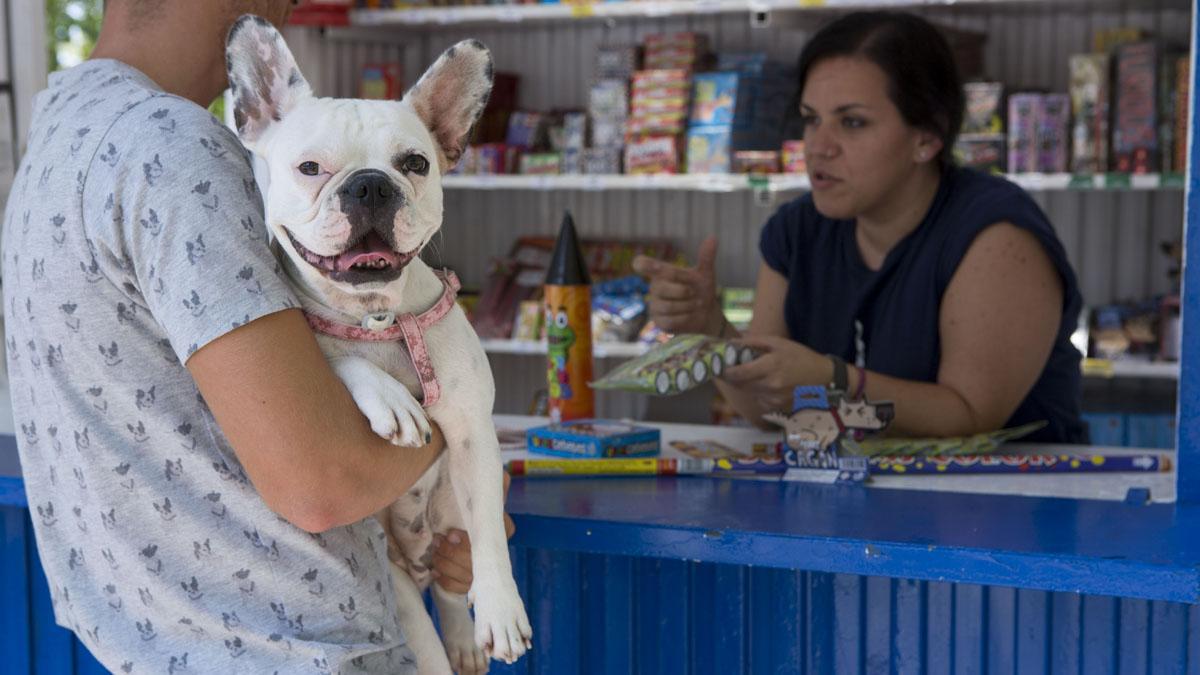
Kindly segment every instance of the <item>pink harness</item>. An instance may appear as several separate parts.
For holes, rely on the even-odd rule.
[[[364,321],[364,325],[371,317],[382,322],[391,317],[392,323],[380,328],[342,324],[305,311],[305,316],[312,330],[341,339],[355,341],[378,342],[404,341],[422,387],[422,406],[427,408],[437,403],[440,397],[440,388],[425,341],[423,331],[436,323],[449,313],[454,305],[457,292],[461,286],[457,277],[452,271],[434,272],[443,282],[443,293],[433,307],[418,315],[410,313],[395,315],[389,312],[381,315],[369,315]]]

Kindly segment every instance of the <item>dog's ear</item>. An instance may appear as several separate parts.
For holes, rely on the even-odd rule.
[[[261,17],[247,14],[240,17],[230,29],[226,47],[226,63],[229,83],[234,101],[234,119],[240,137],[246,145],[252,147],[270,125],[281,120],[302,100],[312,95],[311,88],[300,73],[294,58],[277,29]]]
[[[446,50],[406,94],[404,99],[423,122],[439,146],[442,172],[448,171],[456,164],[466,148],[472,128],[484,110],[491,92],[493,81],[493,62],[489,51],[479,40],[465,40]]]

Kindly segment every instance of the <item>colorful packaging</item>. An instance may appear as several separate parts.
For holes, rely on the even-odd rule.
[[[1157,169],[1156,157],[1158,149],[1156,128],[1157,122],[1156,90],[1158,49],[1152,41],[1120,45],[1117,50],[1116,99],[1115,124],[1113,136],[1115,167],[1117,171],[1131,173],[1148,173]]]
[[[717,126],[715,127],[694,127],[688,131],[687,160],[687,173],[692,174],[729,173],[731,166],[730,147],[731,133],[728,127]]]
[[[738,85],[739,75],[735,72],[702,73],[693,77],[693,96],[690,122],[691,126],[729,125],[733,123],[738,94]]]
[[[782,151],[783,172],[799,174],[806,173],[807,167],[805,152],[805,142],[802,140],[787,140],[783,142]]]
[[[1008,140],[1008,172],[1013,173],[1036,172],[1038,159],[1037,146],[1037,133],[1042,101],[1040,94],[1021,93],[1012,95],[1009,99]]]
[[[620,147],[597,147],[585,149],[582,154],[583,168],[583,173],[604,175],[613,174],[619,174],[621,170],[621,161],[622,153]]]
[[[662,173],[673,174],[678,172],[679,160],[679,139],[674,136],[659,136],[638,139],[631,142],[625,147],[625,173],[630,174],[651,174]]]
[[[595,414],[593,393],[589,385],[593,374],[590,279],[571,216],[568,211],[564,216],[547,271],[544,293],[545,321],[547,340],[547,379],[549,391],[549,415],[554,422],[591,417]]]
[[[473,166],[475,173],[486,175],[511,173],[515,151],[502,143],[494,143],[474,146],[473,155]]]
[[[1003,131],[1002,110],[1003,84],[997,82],[970,82],[963,85],[966,108],[961,134],[998,134]]]
[[[399,100],[403,94],[402,67],[399,63],[393,62],[389,63],[381,63],[367,64],[363,66],[359,86],[359,98],[366,99],[391,100]]]
[[[641,356],[624,363],[591,384],[594,389],[617,389],[639,393],[663,395],[675,395],[690,390],[721,374],[725,368],[752,360],[755,354],[747,347],[740,348],[732,341],[691,334],[681,334],[651,349]]]
[[[1159,89],[1158,94],[1160,169],[1162,173],[1182,172],[1187,164],[1178,161],[1186,156],[1181,150],[1186,143],[1186,120],[1179,120],[1179,108],[1187,109],[1186,99],[1181,95],[1181,91],[1186,91],[1187,83],[1188,59],[1173,51],[1163,56],[1159,72]],[[1181,79],[1179,71],[1182,67],[1184,72]]]
[[[601,47],[596,50],[594,77],[598,79],[611,79],[626,80],[638,69],[640,58],[640,46],[610,46],[608,47]]]
[[[1073,119],[1071,171],[1077,173],[1104,173],[1108,167],[1109,105],[1109,72],[1110,62],[1107,54],[1078,54],[1070,57],[1070,89]]]
[[[595,82],[589,89],[589,99],[588,112],[595,118],[614,118],[623,119],[628,115],[629,101],[629,91],[627,81],[618,79],[606,79]]]
[[[524,175],[558,175],[561,171],[561,155],[557,153],[527,153],[520,156],[520,173]]]
[[[530,453],[571,457],[638,457],[659,455],[661,448],[661,433],[657,428],[642,427],[614,420],[581,419],[528,429],[526,433],[527,447]]]
[[[544,117],[540,113],[528,112],[514,112],[510,117],[508,131],[506,139],[506,144],[512,147],[526,149],[533,149],[543,144],[545,131],[544,126]]]
[[[734,155],[733,167],[735,173],[744,174],[773,174],[779,172],[780,156],[779,151],[737,151]]]
[[[534,300],[523,300],[519,304],[512,334],[513,339],[535,341],[541,339],[543,330],[543,311],[541,302]]]
[[[1004,172],[1006,142],[1004,134],[980,134],[964,137],[959,137],[955,144],[954,155],[957,163],[961,166],[986,172],[999,174]]]
[[[1066,94],[1048,94],[1042,97],[1042,103],[1038,121],[1038,157],[1037,170],[1045,173],[1057,173],[1066,172],[1068,165],[1068,130],[1070,115],[1070,100]]]

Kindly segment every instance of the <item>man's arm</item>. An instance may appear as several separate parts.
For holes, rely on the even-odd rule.
[[[418,480],[442,451],[443,437],[435,424],[433,440],[422,448],[397,448],[376,435],[325,358],[299,310],[292,309],[269,314],[214,339],[191,356],[186,364],[221,428],[268,507],[304,531],[317,532],[358,521],[396,500]]]

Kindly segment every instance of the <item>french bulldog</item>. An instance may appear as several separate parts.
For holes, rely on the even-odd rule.
[[[457,280],[434,272],[418,255],[441,227],[443,212],[441,177],[457,163],[491,92],[493,68],[490,52],[478,41],[463,41],[446,50],[400,101],[315,98],[278,30],[259,17],[241,16],[228,35],[226,58],[238,135],[256,159],[256,178],[263,191],[267,224],[272,244],[330,363],[377,434],[399,446],[418,446],[430,440],[430,418],[440,426],[446,441],[445,452],[404,497],[376,515],[388,535],[392,574],[403,626],[422,673],[486,672],[488,656],[511,663],[531,647],[532,631],[512,574],[503,521],[502,466],[492,414],[495,388],[487,357],[464,313],[453,301]],[[465,529],[471,540],[473,583],[466,597],[432,586],[443,634],[440,641],[420,595],[430,585],[433,536],[452,528]]]

